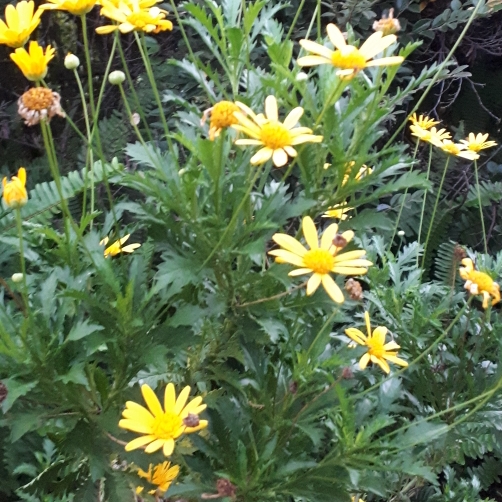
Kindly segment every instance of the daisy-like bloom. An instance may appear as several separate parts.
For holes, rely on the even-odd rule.
[[[345,201],[344,203],[335,205],[329,208],[322,216],[327,218],[331,218],[338,219],[343,221],[349,218],[349,214],[345,214],[354,209],[352,207],[348,207]]]
[[[384,16],[379,20],[374,22],[372,26],[374,31],[380,31],[384,36],[387,35],[394,34],[401,30],[401,26],[398,19],[393,17],[394,13],[394,8],[390,8],[388,16]]]
[[[349,328],[345,330],[346,335],[359,345],[366,346],[369,350],[360,358],[359,365],[361,369],[365,369],[370,361],[380,367],[387,374],[391,371],[387,361],[405,367],[409,366],[407,362],[397,357],[397,349],[401,348],[397,343],[393,341],[385,343],[387,331],[387,327],[379,326],[372,331],[370,322],[369,313],[365,312],[365,319],[367,332],[367,336],[358,329],[354,328]]]
[[[229,101],[220,101],[210,108],[204,111],[201,121],[201,126],[203,126],[210,115],[209,137],[212,142],[217,137],[218,137],[223,129],[238,123],[238,119],[234,116],[234,112],[239,112],[240,110],[238,106],[234,103]]]
[[[463,144],[459,143],[455,143],[448,139],[444,139],[438,146],[446,153],[450,155],[454,155],[460,157],[470,160],[477,160],[480,156],[474,151],[470,150],[466,150],[467,147]]]
[[[138,476],[147,480],[151,484],[157,487],[147,492],[150,494],[156,494],[161,495],[167,491],[172,482],[178,475],[180,469],[178,465],[173,465],[171,468],[171,464],[168,460],[160,464],[154,465],[150,464],[147,473],[141,469],[138,470]],[[141,493],[145,487],[139,487],[135,490],[137,494]]]
[[[295,108],[288,114],[283,123],[279,122],[277,101],[274,96],[268,96],[265,101],[265,115],[261,114],[256,115],[251,109],[242,103],[236,102],[237,106],[243,111],[233,113],[238,122],[230,127],[245,133],[253,139],[238,139],[234,144],[241,145],[263,146],[250,160],[252,165],[262,164],[271,159],[276,167],[282,167],[288,162],[288,156],[296,157],[297,153],[293,146],[309,142],[320,143],[324,137],[313,135],[311,129],[304,127],[295,127],[304,112],[302,107]]]
[[[300,45],[306,50],[314,54],[299,58],[297,63],[301,66],[312,66],[324,64],[330,64],[339,69],[336,74],[341,77],[350,78],[366,67],[395,65],[403,62],[404,58],[400,56],[385,57],[375,60],[372,58],[381,52],[397,41],[396,35],[385,35],[380,31],[373,33],[363,44],[360,48],[353,46],[347,44],[342,33],[335,24],[327,24],[327,30],[328,36],[335,48],[334,51],[322,45],[305,39],[300,41]]]
[[[23,46],[28,40],[31,33],[35,30],[39,23],[42,11],[38,9],[34,12],[34,1],[21,0],[14,6],[10,4],[5,7],[5,22],[0,19],[0,44],[4,44],[13,48],[18,48]]]
[[[417,117],[417,113],[413,113],[413,114],[409,119],[412,123],[414,126],[418,126],[423,129],[427,130],[436,125],[440,123],[439,122],[427,116],[422,114]]]
[[[138,243],[135,243],[124,246],[123,245],[129,238],[131,234],[128,234],[116,241],[104,250],[104,257],[116,256],[120,253],[131,253],[142,245]],[[109,237],[106,237],[100,241],[100,245],[106,246],[109,241]]]
[[[96,4],[96,0],[47,0],[50,2],[45,4],[41,5],[40,9],[51,10],[61,10],[66,11],[72,14],[77,16],[84,15],[91,11]]]
[[[290,271],[289,276],[298,276],[313,273],[307,283],[307,295],[312,295],[317,289],[321,283],[329,296],[337,303],[344,303],[343,293],[330,275],[332,273],[343,275],[361,275],[367,273],[367,267],[372,265],[372,262],[361,258],[367,253],[363,250],[357,250],[339,253],[354,238],[354,232],[349,230],[338,235],[338,224],[332,224],[327,227],[321,238],[320,247],[316,228],[312,219],[308,216],[303,218],[302,225],[303,234],[310,249],[308,250],[298,241],[288,234],[278,233],[271,238],[283,249],[271,250],[269,254],[276,257],[276,262],[291,264],[300,268]]]
[[[436,127],[432,127],[429,129],[425,129],[416,124],[409,126],[413,136],[415,136],[424,142],[428,142],[436,146],[441,146],[443,140],[450,139],[452,135],[444,129],[445,128],[437,130]]]
[[[119,421],[119,427],[132,431],[144,434],[128,443],[125,447],[126,452],[146,446],[145,453],[152,453],[162,448],[165,456],[170,456],[174,450],[175,440],[184,434],[193,433],[208,426],[207,420],[197,420],[197,425],[191,427],[185,424],[191,417],[197,416],[206,408],[200,396],[196,397],[187,404],[190,391],[190,387],[186,386],[176,399],[174,384],[170,383],[166,386],[163,409],[153,390],[147,384],[141,385],[141,391],[148,409],[132,401],[126,402],[126,408],[122,414],[124,418]]]
[[[491,297],[494,297],[490,305],[494,305],[500,301],[500,288],[498,283],[494,282],[492,278],[487,273],[475,270],[473,262],[470,258],[464,258],[460,263],[464,266],[459,269],[461,278],[465,280],[466,282],[464,286],[471,294],[475,295],[479,294],[483,296],[483,301],[482,305],[486,310]]]
[[[65,117],[65,113],[61,110],[60,97],[58,93],[42,87],[28,89],[18,100],[18,113],[24,120],[26,125],[31,126],[38,124],[42,120],[50,121],[51,118],[57,115],[61,117]]]
[[[3,188],[3,199],[7,207],[15,209],[22,207],[27,203],[28,197],[26,189],[26,171],[24,167],[20,167],[17,176],[12,176],[10,181],[7,181],[7,177],[4,177],[2,182]]]
[[[142,31],[148,33],[157,33],[168,30],[172,30],[173,26],[172,22],[166,19],[167,11],[154,6],[147,8],[143,8],[141,0],[136,0],[120,1],[118,7],[108,0],[102,0],[101,3],[103,5],[100,14],[119,24],[107,25],[96,28],[97,34],[108,34],[118,29],[123,34],[135,31]]]
[[[497,143],[493,141],[487,141],[488,137],[488,134],[484,134],[480,133],[476,135],[474,133],[470,133],[467,140],[460,140],[460,143],[464,144],[468,150],[478,153],[480,150],[493,147],[497,145]]]
[[[45,78],[48,70],[48,63],[54,56],[55,51],[49,44],[44,52],[43,48],[35,41],[30,41],[28,52],[23,48],[17,48],[10,56],[23,73],[28,80],[37,82]]]

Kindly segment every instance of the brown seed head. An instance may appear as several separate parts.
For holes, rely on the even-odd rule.
[[[333,242],[334,247],[335,246],[338,248],[343,248],[347,245],[347,241],[342,235],[338,234],[336,234],[332,242]]]
[[[344,367],[342,370],[342,375],[341,375],[343,379],[352,379],[353,377],[353,372],[351,368],[349,367]]]
[[[349,293],[349,297],[353,300],[357,301],[361,301],[363,298],[363,290],[360,282],[352,278],[350,278],[346,281],[345,286],[345,290]]]
[[[199,417],[198,415],[189,413],[186,418],[182,419],[185,426],[190,427],[196,427],[198,426],[200,422]]]
[[[461,260],[467,257],[467,254],[464,248],[458,244],[456,244],[453,251],[454,259],[459,262],[463,261]]]

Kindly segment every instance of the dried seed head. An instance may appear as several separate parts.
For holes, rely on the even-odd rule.
[[[341,375],[343,379],[352,379],[353,377],[353,372],[351,368],[349,367],[344,367],[342,370],[342,375]]]
[[[183,419],[183,422],[185,426],[190,427],[196,427],[198,426],[200,422],[199,417],[198,415],[189,413],[185,419]]]
[[[378,31],[382,32],[383,36],[394,34],[401,30],[399,20],[393,17],[394,9],[390,8],[388,17],[384,16],[379,20],[373,23],[373,27],[374,31]]]
[[[453,251],[454,259],[459,262],[461,262],[464,258],[468,257],[464,248],[458,244],[456,244]]]
[[[343,248],[347,245],[347,241],[341,234],[336,234],[332,242],[334,246],[335,246],[338,248]]]
[[[236,488],[229,480],[222,478],[221,478],[216,481],[216,486],[218,493],[221,497],[234,497],[235,495]]]
[[[289,385],[289,390],[292,394],[296,394],[298,389],[298,383],[295,381],[291,381]]]
[[[37,124],[42,120],[50,121],[51,118],[57,115],[64,118],[66,114],[62,111],[60,103],[60,96],[58,93],[42,87],[36,88],[32,88],[25,92],[18,100],[18,113],[25,121],[25,125],[32,126]]]
[[[345,289],[349,294],[350,299],[357,301],[361,301],[363,298],[363,290],[360,282],[352,278],[351,278],[346,281],[345,285]]]

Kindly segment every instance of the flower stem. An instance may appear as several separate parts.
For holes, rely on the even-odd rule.
[[[22,296],[23,300],[24,308],[23,312],[25,316],[29,310],[28,296],[28,292],[26,278],[26,267],[24,253],[23,234],[22,223],[22,219],[20,211],[20,207],[15,209],[16,224],[19,240],[20,261],[20,265],[22,276]]]
[[[478,172],[477,160],[474,160],[474,168],[476,183],[477,196],[481,222],[482,230],[483,234],[484,248],[484,253],[488,254],[486,231],[484,221],[482,204]]]
[[[425,210],[426,201],[428,189],[425,189],[420,218],[419,229],[417,239],[418,246],[417,248],[416,265],[418,268],[419,256],[419,248],[421,236],[423,221]],[[426,178],[428,182],[430,178],[431,163],[432,159],[432,144],[430,144],[428,164]]]

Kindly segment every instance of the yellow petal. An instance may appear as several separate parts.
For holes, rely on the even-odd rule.
[[[401,64],[404,60],[404,58],[400,56],[394,56],[390,57],[385,57],[377,59],[375,59],[366,63],[366,67],[383,66],[394,65]]]
[[[349,267],[339,266],[335,266],[331,271],[334,273],[342,275],[363,275],[367,273],[367,268]]]
[[[302,258],[297,255],[286,250],[279,249],[277,250],[273,250],[268,253],[270,255],[279,257],[287,263],[300,267],[304,267],[305,266]]]
[[[332,43],[337,49],[341,49],[347,45],[343,34],[335,24],[331,23],[327,25],[327,33],[329,38]]]
[[[261,164],[267,162],[271,158],[273,154],[273,150],[271,148],[265,147],[261,149],[250,159],[250,163],[253,165]]]
[[[276,122],[278,121],[278,107],[276,98],[271,95],[266,97],[265,104],[265,113],[268,120]]]
[[[165,441],[163,447],[163,453],[165,456],[169,456],[172,455],[174,449],[175,443],[176,442],[172,439],[169,439]]]
[[[144,399],[151,413],[156,417],[160,416],[164,414],[163,410],[159,401],[153,390],[146,384],[141,385],[141,391]]]
[[[408,362],[405,361],[395,356],[385,355],[385,353],[383,357],[393,363],[404,367],[408,367]]]
[[[359,362],[359,366],[361,370],[364,370],[367,366],[370,360],[370,356],[369,353],[365,353],[361,358]]]
[[[366,337],[359,329],[355,328],[348,328],[345,330],[345,334],[350,338],[357,343],[361,345],[366,345],[366,341],[367,339]]]
[[[378,344],[379,345],[383,347],[385,343],[385,340],[387,332],[387,328],[382,326],[378,326],[373,332],[373,336],[372,337]]]
[[[284,127],[288,128],[286,129],[291,129],[296,126],[298,122],[302,116],[304,112],[304,111],[302,107],[296,107],[288,114],[283,123]]]
[[[307,216],[302,219],[302,228],[305,239],[311,250],[312,249],[319,249],[317,231],[314,223],[311,217]]]
[[[297,62],[299,66],[313,66],[325,64],[331,64],[331,60],[329,60],[323,57],[319,56],[306,56],[298,58]]]
[[[365,311],[364,316],[366,328],[367,330],[368,338],[371,338],[372,333],[371,328],[370,318],[369,313],[368,311]]]
[[[308,142],[314,143],[318,143],[322,142],[323,138],[323,136],[319,136],[308,134],[300,134],[302,135],[294,136],[291,141],[291,145],[294,146]]]
[[[164,409],[166,412],[171,410],[175,407],[176,401],[175,388],[173,384],[174,383],[168,383],[165,389],[164,396]]]
[[[281,233],[278,233],[273,235],[272,239],[279,245],[283,248],[287,250],[300,256],[304,256],[307,251],[305,247],[298,241],[290,235]]]
[[[308,274],[313,272],[313,270],[309,268],[301,268],[293,270],[292,271],[287,274],[292,277]]]
[[[137,438],[128,443],[125,447],[126,452],[127,451],[131,451],[135,449],[139,448],[154,440],[155,440],[155,436],[151,435],[146,435]],[[119,425],[120,427],[120,423],[119,421]]]
[[[380,366],[380,367],[386,374],[390,373],[390,368],[388,364],[384,359],[371,355],[370,358],[372,362]]]
[[[190,386],[185,386],[177,398],[173,413],[177,415],[180,415],[183,409],[187,402],[190,392]]]
[[[383,36],[382,32],[377,31],[370,36],[363,44],[358,51],[365,57],[366,61],[372,58],[379,53],[391,45],[396,42],[397,38],[395,35],[391,35]]]
[[[320,274],[314,273],[310,278],[307,283],[307,287],[306,294],[309,296],[313,294],[317,289],[319,286],[321,282],[322,277]]]
[[[332,55],[333,51],[326,47],[315,42],[308,40],[301,40],[300,43],[301,47],[308,51],[323,57],[329,60],[331,60]]]
[[[365,255],[367,251],[361,250],[355,250],[353,251],[345,252],[337,255],[334,258],[335,263],[337,263],[345,261],[358,259]]]
[[[345,299],[341,290],[332,278],[332,277],[327,274],[322,276],[322,283],[325,290],[332,300],[337,303],[343,303]]]
[[[335,222],[334,224],[329,225],[323,233],[322,237],[321,238],[321,243],[320,248],[328,250],[332,245],[333,239],[334,239],[338,231],[338,226]]]
[[[283,167],[288,161],[288,157],[283,148],[274,150],[273,155],[273,162],[276,167]]]
[[[152,453],[159,450],[161,448],[162,448],[166,440],[162,439],[156,439],[152,442],[147,446],[146,445],[145,452],[148,453]]]
[[[208,426],[208,421],[206,420],[200,420],[199,423],[199,425],[195,427],[186,427],[185,432],[187,434],[195,432],[205,428]]]
[[[120,427],[131,431],[140,433],[145,434],[152,434],[152,429],[151,425],[146,423],[128,419],[127,418],[119,421],[119,425]]]

